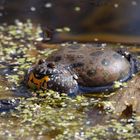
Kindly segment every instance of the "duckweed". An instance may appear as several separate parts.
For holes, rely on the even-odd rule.
[[[75,98],[68,97],[65,93],[59,94],[56,92],[50,90],[48,91],[31,91],[24,86],[26,85],[20,83],[23,78],[25,73],[29,67],[39,59],[39,58],[46,57],[56,50],[47,48],[38,50],[35,46],[41,39],[40,33],[42,32],[40,26],[34,26],[30,20],[24,23],[23,23],[16,19],[15,25],[8,25],[6,24],[0,25],[0,58],[1,56],[0,65],[0,95],[4,97],[7,92],[6,88],[13,89],[8,87],[13,87],[14,91],[12,89],[10,92],[16,95],[13,97],[16,98],[22,93],[27,94],[27,91],[32,94],[30,98],[22,97],[18,97],[20,100],[20,104],[16,109],[9,112],[4,112],[0,114],[0,138],[10,140],[19,139],[23,140],[30,139],[36,140],[47,139],[63,140],[64,139],[74,140],[81,139],[89,140],[91,139],[95,140],[102,139],[117,139],[115,140],[124,139],[134,139],[138,140],[140,136],[140,128],[139,130],[140,118],[137,116],[133,116],[135,121],[129,121],[125,119],[122,121],[115,119],[115,114],[113,103],[108,101],[107,99],[97,98],[91,97],[93,98],[86,97],[79,95]],[[3,81],[4,81],[8,84],[3,87]],[[116,87],[121,86],[118,82]]]

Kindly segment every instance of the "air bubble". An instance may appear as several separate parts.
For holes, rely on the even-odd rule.
[[[32,11],[36,11],[36,8],[35,7],[31,7],[30,10]]]
[[[52,7],[52,3],[46,3],[45,6],[47,8],[51,8]]]

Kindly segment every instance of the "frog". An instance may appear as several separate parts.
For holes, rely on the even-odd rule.
[[[115,91],[114,84],[117,81],[122,83],[127,81],[132,78],[134,74],[140,70],[140,64],[137,58],[127,51],[125,51],[122,49],[115,50],[111,48],[100,46],[96,44],[69,44],[59,48],[60,49],[52,54],[48,58],[39,60],[37,64],[34,65],[28,70],[25,81],[26,81],[26,85],[30,88],[47,90],[51,89],[60,93],[66,93],[71,96],[72,95],[82,94],[95,93],[101,93]]]
[[[113,48],[99,46],[98,44],[67,44],[69,45],[59,47],[59,50],[51,54],[49,57],[38,60],[37,63],[34,64],[27,70],[22,83],[32,90],[53,90],[59,93],[66,93],[70,97],[75,97],[80,94],[85,95],[97,93],[99,95],[105,93],[111,94],[113,90],[118,90],[114,86],[115,81],[118,81],[122,83],[127,81],[131,79],[134,75],[140,71],[140,63],[137,57],[129,52],[125,50],[121,49],[111,49]],[[0,99],[0,112],[8,112],[15,109],[20,103],[20,99],[17,98],[13,100],[5,99]]]

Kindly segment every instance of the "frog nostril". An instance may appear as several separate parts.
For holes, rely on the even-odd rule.
[[[53,68],[51,69],[55,68],[55,63],[53,62],[49,62],[51,63],[48,63],[47,67],[49,68]]]

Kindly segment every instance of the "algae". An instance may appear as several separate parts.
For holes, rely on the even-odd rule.
[[[75,98],[70,98],[64,93],[60,94],[51,90],[47,91],[33,91],[26,89],[33,95],[30,98],[22,97],[17,93],[23,92],[22,96],[23,95],[28,93],[24,92],[25,85],[21,83],[24,79],[25,73],[29,67],[33,64],[40,58],[44,58],[53,53],[57,49],[44,48],[43,50],[36,48],[36,44],[43,38],[40,35],[41,31],[41,27],[33,25],[29,19],[27,22],[23,23],[16,19],[15,25],[8,25],[6,24],[0,25],[0,73],[1,77],[0,84],[0,93],[5,99],[5,94],[7,93],[7,89],[10,92],[6,98],[10,98],[12,92],[12,98],[18,98],[21,100],[19,105],[16,109],[9,112],[2,112],[0,116],[0,135],[1,139],[13,140],[16,139],[26,140],[30,139],[39,140],[54,139],[58,140],[67,139],[93,140],[104,139],[117,139],[115,140],[124,139],[133,139],[138,140],[140,136],[140,130],[139,125],[140,121],[139,117],[134,112],[130,119],[121,119],[115,118],[116,116],[113,104],[112,102],[107,100],[107,98],[102,98],[86,97],[79,95]],[[117,82],[115,86],[117,88],[120,86],[127,86],[127,84],[121,85]],[[3,80],[7,83],[3,87]],[[70,29],[65,28],[66,32]],[[22,84],[22,88],[18,87]]]

